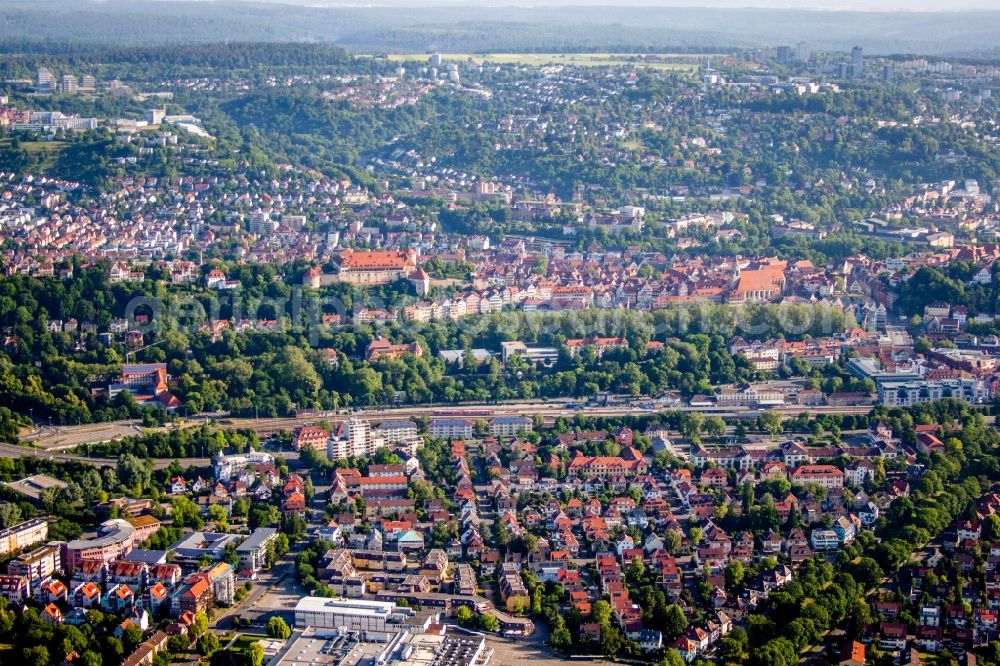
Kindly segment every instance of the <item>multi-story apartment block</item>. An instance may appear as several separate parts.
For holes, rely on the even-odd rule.
[[[795,485],[802,485],[812,483],[819,485],[825,488],[843,488],[845,475],[841,470],[831,465],[803,465],[793,470],[790,476],[791,482]]]
[[[436,437],[444,439],[467,439],[472,437],[474,433],[473,421],[469,419],[457,418],[435,418],[429,423],[428,432],[432,437]]]
[[[371,424],[368,420],[351,417],[342,428],[330,438],[327,445],[327,456],[332,460],[339,460],[354,457],[365,457],[370,456],[387,445],[387,439],[377,430],[372,428]]]
[[[979,404],[988,401],[990,397],[989,386],[983,379],[972,377],[956,377],[943,379],[906,382],[879,382],[877,388],[878,401],[882,404],[901,407],[948,398],[954,398],[975,404]]]
[[[390,443],[396,443],[409,441],[417,439],[418,435],[418,430],[416,425],[411,419],[396,419],[380,422],[376,428],[377,434]]]
[[[48,535],[48,522],[43,519],[32,519],[0,531],[0,556],[8,555],[45,540]]]
[[[278,533],[276,529],[259,527],[242,543],[236,547],[236,552],[239,557],[239,565],[241,570],[258,571],[264,566],[269,548],[276,539]]]
[[[61,570],[61,550],[59,545],[53,544],[40,547],[29,552],[23,553],[7,565],[8,574],[26,576],[31,582],[45,580]]]

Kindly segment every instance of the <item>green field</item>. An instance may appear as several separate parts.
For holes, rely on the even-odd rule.
[[[65,147],[66,143],[61,141],[20,141],[20,147],[34,157],[40,160],[40,169],[45,170],[50,168],[54,165],[60,151]],[[10,139],[0,140],[0,151],[9,148],[10,144]]]
[[[247,652],[251,644],[263,639],[267,639],[267,635],[263,635],[241,634],[233,643],[231,649],[238,652],[243,653]]]
[[[696,69],[698,60],[708,56],[704,54],[625,54],[603,53],[493,53],[489,54],[453,53],[441,55],[443,61],[473,62],[483,64],[508,64],[540,67],[554,65],[597,67],[629,65],[668,70],[691,71]],[[390,60],[398,62],[426,62],[430,54],[394,54],[389,56]],[[683,62],[665,62],[680,59],[689,60],[690,64]]]

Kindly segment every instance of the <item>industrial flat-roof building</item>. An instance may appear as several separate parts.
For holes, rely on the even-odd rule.
[[[338,666],[349,663],[366,664],[378,664],[384,666],[489,666],[493,651],[487,649],[485,638],[459,631],[452,636],[443,625],[429,625],[425,631],[400,631],[386,641],[377,644],[364,640],[357,632],[322,630],[311,627],[296,629],[291,638],[271,654],[268,666],[315,666],[320,663]]]
[[[6,487],[22,495],[35,502],[39,502],[44,491],[49,489],[62,490],[68,487],[66,483],[55,478],[44,474],[37,474],[18,480],[7,483]]]
[[[318,630],[332,630],[339,629],[358,632],[371,641],[387,641],[393,635],[402,629],[413,611],[407,608],[397,607],[396,602],[346,599],[334,599],[318,597],[304,597],[297,604],[295,610],[295,625],[301,628],[312,627]]]

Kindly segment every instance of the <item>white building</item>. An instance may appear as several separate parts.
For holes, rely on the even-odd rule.
[[[220,451],[214,464],[215,480],[222,482],[228,482],[231,478],[233,473],[243,469],[249,465],[266,464],[273,464],[274,460],[273,456],[265,452],[253,451],[243,454],[225,455]]]
[[[378,429],[373,429],[370,422],[364,419],[352,417],[345,423],[340,436],[332,436],[328,442],[328,456],[332,461],[354,457],[368,457],[387,445],[387,440]]]
[[[811,545],[814,550],[818,551],[839,549],[840,541],[837,534],[833,530],[817,529],[812,532],[811,537]]]
[[[490,421],[489,426],[490,434],[496,437],[512,437],[517,436],[519,432],[531,432],[533,428],[533,423],[531,418],[523,416],[502,416],[494,418]]]
[[[398,607],[395,602],[389,602],[336,598],[303,597],[297,604],[295,610],[295,626],[301,628],[312,627],[318,630],[343,630],[361,632],[369,641],[386,641],[401,629],[413,611]]]
[[[473,421],[469,419],[459,418],[436,418],[431,421],[428,428],[428,432],[432,437],[436,437],[444,439],[464,439],[471,438],[474,433]]]
[[[506,364],[511,356],[516,355],[520,356],[525,360],[536,365],[540,365],[546,367],[552,366],[558,359],[559,353],[557,349],[553,347],[528,347],[524,342],[518,341],[505,341],[501,342],[502,356],[503,363]]]
[[[955,398],[974,404],[979,404],[989,400],[989,387],[982,379],[971,377],[957,377],[930,381],[898,382],[879,382],[877,390],[879,403],[889,406],[906,406],[949,398]]]
[[[277,529],[268,527],[258,527],[243,543],[236,547],[236,552],[239,558],[239,563],[241,570],[257,571],[264,567],[268,549],[277,538],[278,533]]]
[[[269,212],[258,209],[252,212],[250,216],[250,232],[253,234],[263,236],[269,235],[274,232],[277,227],[277,223],[270,218]]]
[[[418,430],[416,425],[411,419],[395,419],[381,422],[377,427],[377,434],[390,443],[407,442],[418,438]]]

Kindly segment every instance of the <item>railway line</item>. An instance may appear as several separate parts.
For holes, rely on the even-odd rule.
[[[356,416],[377,423],[384,420],[442,416],[453,418],[489,418],[501,416],[541,416],[549,426],[558,417],[571,418],[577,414],[596,417],[651,416],[660,411],[690,411],[730,418],[754,418],[761,412],[747,407],[707,407],[671,406],[661,409],[651,408],[646,404],[619,404],[575,408],[562,401],[519,401],[501,404],[425,405],[394,408],[331,412],[311,412],[294,416],[257,418],[199,417],[188,420],[182,427],[192,427],[208,422],[224,430],[250,429],[265,437],[293,429],[298,426],[322,420],[334,421]],[[24,438],[31,446],[0,444],[0,455],[7,457],[33,456],[55,460],[75,460],[98,466],[115,465],[114,459],[68,453],[69,450],[140,434],[142,430],[138,422],[133,420],[75,426],[42,426]],[[784,405],[772,409],[787,417],[795,416],[806,410],[814,414],[862,415],[870,412],[871,406],[830,406],[806,407],[798,405]],[[206,466],[212,462],[206,458],[186,458],[185,465]],[[158,470],[169,466],[172,459],[155,459],[154,465]]]

